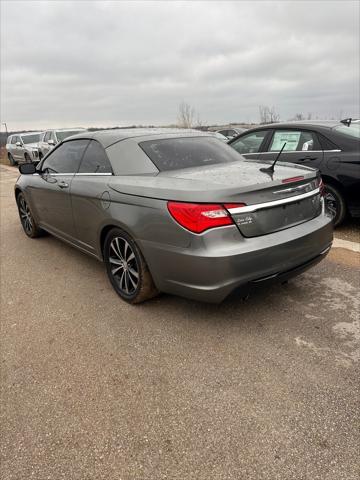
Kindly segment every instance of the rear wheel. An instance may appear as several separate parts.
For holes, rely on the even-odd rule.
[[[17,197],[17,204],[21,223],[24,230],[27,236],[31,238],[35,238],[42,235],[44,232],[36,223],[25,198],[23,193],[19,193]]]
[[[133,239],[125,232],[117,228],[113,228],[108,234],[105,240],[104,249],[104,256],[108,277],[113,287],[120,297],[127,302],[133,304],[137,304],[145,301],[159,294],[153,282],[153,281],[145,260]]]
[[[345,200],[339,190],[331,185],[325,183],[325,193],[324,197],[325,201],[325,207],[328,213],[331,217],[333,221],[335,227],[339,226],[344,220],[347,212]]]

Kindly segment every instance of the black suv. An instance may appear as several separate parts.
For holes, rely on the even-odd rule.
[[[319,169],[325,185],[325,199],[328,212],[332,215],[335,226],[340,225],[348,213],[354,217],[360,217],[360,124],[347,119],[340,122],[334,121],[307,121],[280,123],[264,125],[241,134],[229,141],[229,144],[246,158],[254,160],[265,160],[274,161],[285,142],[286,144],[278,161],[291,162]]]

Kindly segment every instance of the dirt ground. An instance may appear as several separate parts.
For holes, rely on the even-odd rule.
[[[232,298],[219,305],[207,305],[165,295],[137,307],[122,302],[111,289],[102,264],[50,236],[31,240],[22,231],[13,196],[16,170],[1,167],[1,409],[0,477],[5,480],[54,479],[158,480],[162,479],[225,480],[359,480],[360,424],[359,392],[360,364],[359,286],[360,255],[350,250],[335,247],[322,263],[285,285],[268,288],[246,300]]]

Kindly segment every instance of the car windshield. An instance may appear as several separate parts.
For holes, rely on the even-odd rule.
[[[40,138],[40,134],[33,134],[31,135],[27,135],[21,136],[21,139],[24,144],[36,143],[39,142]]]
[[[56,131],[56,134],[58,141],[62,141],[68,137],[75,135],[79,133],[83,132],[83,130],[71,130],[67,131]]]
[[[342,133],[345,135],[355,138],[360,139],[360,124],[356,123],[356,124],[351,123],[350,126],[342,125],[335,127],[334,126],[334,130],[338,130],[337,131]]]
[[[228,163],[238,161],[242,158],[236,151],[218,139],[211,137],[186,137],[184,138],[162,139],[156,139],[139,143],[140,146],[160,171],[164,171],[173,170],[217,164]]]
[[[215,137],[218,138],[223,141],[228,141],[227,137],[219,132],[215,132]]]

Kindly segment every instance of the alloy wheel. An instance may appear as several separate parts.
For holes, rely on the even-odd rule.
[[[110,271],[118,286],[118,287],[124,295],[133,295],[138,288],[140,279],[139,272],[139,268],[134,251],[133,251],[132,247],[126,239],[122,237],[115,237],[111,242],[109,255]]]
[[[326,209],[332,218],[333,219],[335,219],[337,215],[338,209],[338,205],[336,197],[330,192],[326,190],[325,195],[325,205]]]
[[[21,196],[19,200],[19,209],[21,221],[24,229],[27,234],[31,234],[33,230],[33,221],[31,213],[26,201],[25,200],[23,196]]]

